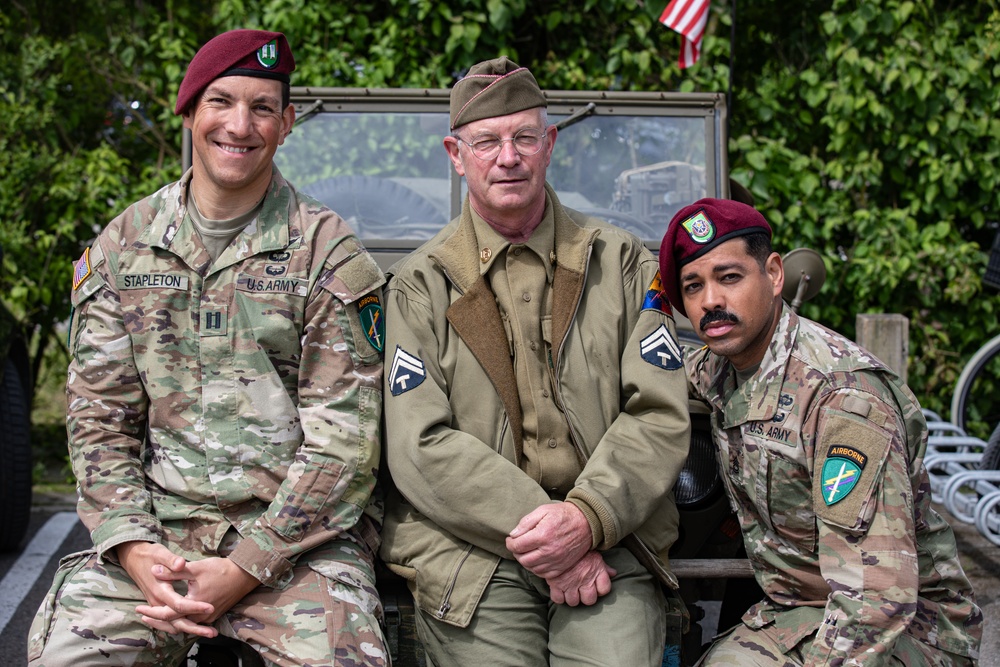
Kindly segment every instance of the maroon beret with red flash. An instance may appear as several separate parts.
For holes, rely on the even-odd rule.
[[[728,240],[756,232],[765,232],[770,239],[773,232],[763,215],[754,208],[743,203],[726,199],[704,198],[680,210],[672,219],[660,246],[659,257],[660,275],[664,293],[673,307],[683,315],[687,316],[681,297],[679,275],[681,268]]]
[[[185,113],[194,101],[212,81],[225,76],[247,76],[273,79],[286,83],[290,83],[290,74],[295,68],[294,58],[286,38],[282,33],[259,30],[237,29],[218,35],[205,44],[192,59],[179,89],[175,110],[176,116]]]

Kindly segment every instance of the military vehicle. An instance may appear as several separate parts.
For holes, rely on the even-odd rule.
[[[284,177],[346,218],[384,270],[432,236],[459,213],[466,190],[465,181],[454,172],[441,141],[449,132],[449,91],[422,89],[297,88],[291,90],[298,117],[293,130],[274,158]],[[549,121],[560,128],[547,178],[564,205],[604,219],[637,235],[655,254],[673,213],[702,197],[729,197],[725,96],[718,93],[590,92],[547,91]],[[681,581],[681,594],[695,621],[685,643],[685,664],[700,655],[702,638],[697,623],[706,609],[732,623],[758,598],[748,562],[741,557],[742,541],[717,472],[705,408],[692,402],[693,433],[690,456],[674,491],[681,514],[681,536],[671,554],[671,565]],[[378,585],[386,610],[387,637],[396,667],[425,664],[413,630],[412,603],[404,583],[382,569]],[[686,319],[679,318],[678,327],[682,344],[701,346]],[[185,164],[190,165],[190,134],[185,132]]]

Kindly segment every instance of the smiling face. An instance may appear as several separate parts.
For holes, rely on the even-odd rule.
[[[281,82],[258,77],[232,76],[213,80],[184,117],[184,125],[192,131],[193,149],[192,163],[200,208],[203,201],[224,197],[259,200],[270,181],[272,159],[277,148],[289,133],[295,116],[292,105],[281,107]]]
[[[721,244],[703,256],[683,266],[679,271],[680,289],[685,309],[699,337],[714,353],[728,358],[738,370],[754,367],[762,360],[780,318],[782,306],[783,268],[780,255],[772,251],[763,264],[747,252],[746,241],[742,238],[735,238]]]
[[[478,120],[458,128],[457,133],[463,141],[471,143],[483,135],[494,135],[502,139],[509,139],[522,130],[534,130],[545,134],[544,144],[538,153],[524,157],[516,151],[512,141],[504,141],[499,155],[494,160],[483,160],[475,156],[468,145],[451,136],[445,138],[444,143],[457,173],[466,178],[471,204],[477,213],[506,236],[527,226],[536,225],[544,211],[545,197],[544,185],[547,166],[550,162],[557,133],[555,126],[545,127],[544,108],[535,108],[503,116]]]

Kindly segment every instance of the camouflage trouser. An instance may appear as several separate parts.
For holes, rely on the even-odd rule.
[[[427,654],[427,664],[436,667],[606,667],[610,665],[657,667],[663,664],[665,637],[671,624],[678,638],[682,619],[679,605],[670,608],[677,613],[670,613],[659,581],[625,548],[617,547],[601,553],[609,565],[618,571],[612,582],[612,591],[592,606],[570,606],[550,602],[547,584],[512,560],[502,560],[481,599],[469,627],[461,628],[445,623],[418,609],[416,613],[416,627]]]
[[[214,623],[220,634],[246,642],[270,665],[319,667],[326,666],[386,665],[388,660],[379,620],[383,611],[369,571],[325,558],[314,558],[295,566],[291,583],[282,590],[260,586]],[[35,618],[29,633],[28,657],[30,667],[102,665],[173,667],[179,663],[196,639],[193,635],[166,634],[142,624],[134,609],[146,599],[121,566],[108,562],[98,563],[93,550],[64,557],[52,587]],[[357,549],[352,543],[335,542],[345,549]]]
[[[800,667],[804,662],[804,655],[810,647],[816,633],[809,634],[790,649],[778,642],[771,636],[774,625],[758,630],[754,630],[740,623],[727,634],[718,638],[697,664],[698,666],[767,667]],[[881,661],[877,664],[901,665],[905,667],[970,667],[976,663],[969,658],[942,651],[904,635],[897,639],[892,655],[888,661]]]

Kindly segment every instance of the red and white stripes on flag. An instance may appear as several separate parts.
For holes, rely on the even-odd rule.
[[[702,38],[707,21],[710,0],[671,0],[660,17],[660,22],[682,35],[682,48],[678,60],[681,70],[695,64],[699,58]]]

